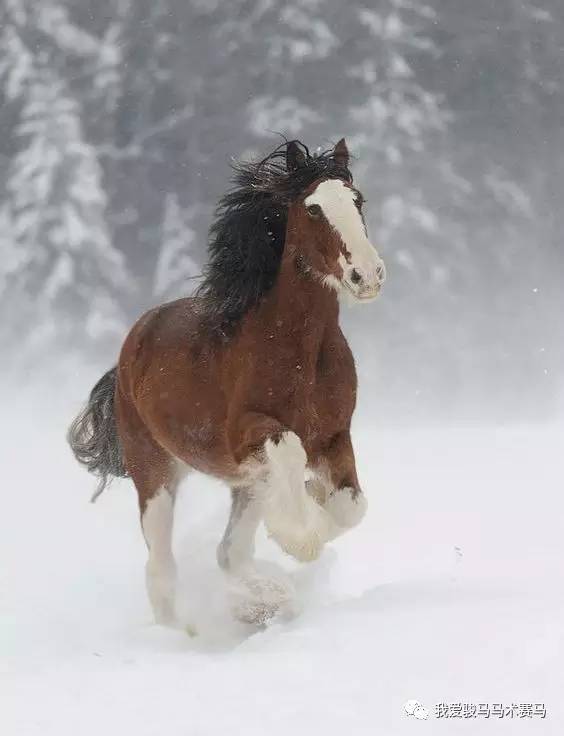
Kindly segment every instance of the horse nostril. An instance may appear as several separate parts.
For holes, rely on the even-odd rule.
[[[353,284],[358,284],[362,281],[362,277],[360,273],[355,269],[353,269],[350,277]]]

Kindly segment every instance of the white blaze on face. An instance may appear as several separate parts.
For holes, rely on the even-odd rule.
[[[383,262],[376,250],[368,239],[362,218],[355,204],[356,192],[339,179],[330,179],[320,183],[312,194],[305,199],[306,208],[314,203],[320,206],[326,219],[338,234],[346,250],[350,255],[350,263],[342,253],[338,261],[343,270],[342,283],[359,299],[369,299],[376,296],[385,278],[385,270]],[[333,279],[328,283],[332,283],[337,280]]]

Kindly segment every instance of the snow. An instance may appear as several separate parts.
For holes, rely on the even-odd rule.
[[[362,526],[328,547],[319,562],[302,566],[287,559],[263,535],[258,544],[259,557],[287,570],[299,593],[300,613],[260,630],[230,620],[225,582],[215,563],[215,548],[226,520],[228,495],[216,482],[194,475],[187,478],[178,506],[175,546],[181,569],[180,607],[187,630],[170,630],[152,625],[144,588],[145,549],[140,532],[134,492],[126,481],[113,484],[94,507],[88,503],[93,480],[74,464],[62,439],[71,413],[38,403],[29,410],[11,411],[3,401],[0,451],[4,469],[0,538],[0,729],[2,736],[51,736],[117,734],[188,736],[204,734],[349,734],[353,735],[525,733],[531,735],[562,733],[564,587],[561,570],[563,552],[562,427],[385,428],[360,419],[355,430],[360,475],[371,505]],[[456,702],[546,703],[547,719],[435,719],[435,703]],[[416,720],[402,706],[413,700],[429,711],[429,720]]]

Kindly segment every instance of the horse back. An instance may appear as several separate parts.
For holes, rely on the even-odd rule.
[[[193,467],[204,472],[222,476],[233,472],[224,431],[226,404],[221,385],[221,367],[224,347],[217,334],[207,326],[205,316],[196,298],[184,298],[152,309],[141,317],[131,330],[123,345],[118,366],[118,398],[123,408],[122,415],[129,416],[135,413],[157,442],[172,455],[180,458]]]

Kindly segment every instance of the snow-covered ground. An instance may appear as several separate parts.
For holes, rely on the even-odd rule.
[[[228,494],[218,484],[195,475],[187,479],[177,511],[176,548],[181,567],[180,609],[191,633],[152,626],[144,588],[145,549],[139,529],[135,495],[128,482],[115,483],[93,507],[88,502],[93,480],[72,461],[64,442],[65,418],[37,411],[18,415],[4,406],[0,442],[2,477],[0,530],[0,732],[4,736],[155,736],[331,734],[391,736],[395,734],[562,734],[564,730],[564,581],[564,478],[561,427],[406,430],[357,426],[355,433],[360,474],[371,505],[362,527],[328,547],[320,561],[304,567],[284,557],[264,536],[259,540],[258,555],[285,567],[298,587],[303,611],[294,619],[275,622],[262,631],[234,623],[229,616],[224,581],[215,566],[215,547],[226,521]],[[545,703],[547,718],[436,719],[433,708],[436,703]],[[417,698],[431,713],[427,721],[406,715],[403,704]]]

